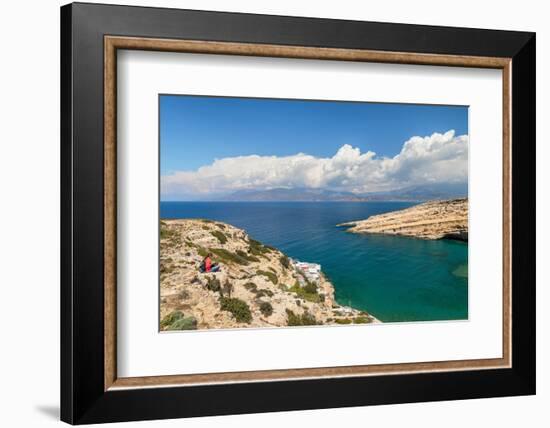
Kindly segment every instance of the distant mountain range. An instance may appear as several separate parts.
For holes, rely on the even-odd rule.
[[[466,197],[468,196],[468,190],[467,183],[455,184],[443,183],[418,186],[412,186],[395,190],[383,192],[372,192],[361,194],[355,194],[350,192],[336,191],[321,189],[293,188],[294,189],[279,188],[264,190],[246,190],[236,192],[216,199],[223,201],[304,201],[311,202],[320,201],[332,202],[343,201],[355,202],[374,201],[420,201]]]
[[[292,188],[294,189],[278,188],[266,190],[248,190],[236,192],[219,199],[226,201],[364,201],[367,199],[349,192],[341,192],[322,189]]]
[[[364,194],[369,200],[416,200],[420,201],[437,200],[468,197],[468,183],[439,183],[437,184],[433,184],[407,187],[395,190],[383,192],[375,192]]]

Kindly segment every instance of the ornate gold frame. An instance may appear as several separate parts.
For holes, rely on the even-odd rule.
[[[220,42],[105,36],[104,41],[104,243],[104,319],[105,326],[104,347],[104,387],[105,391],[112,389],[224,383],[229,382],[244,382],[314,378],[364,376],[372,375],[504,368],[511,367],[511,268],[511,184],[512,180],[511,147],[511,58],[444,55],[307,47]],[[350,61],[468,67],[501,69],[503,78],[503,272],[503,322],[502,326],[503,342],[502,358],[414,363],[255,371],[123,378],[117,377],[116,364],[116,179],[116,113],[117,49],[181,52],[188,53],[217,54]]]

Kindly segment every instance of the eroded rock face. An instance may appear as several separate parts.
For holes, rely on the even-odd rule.
[[[160,263],[160,311],[161,329],[171,329],[166,320],[177,313],[179,319],[190,320],[178,323],[200,329],[283,326],[292,325],[361,323],[378,322],[375,318],[364,312],[338,305],[334,299],[334,287],[322,274],[316,286],[305,288],[303,277],[285,254],[250,238],[245,231],[224,223],[197,219],[161,220]],[[214,273],[200,273],[200,265],[206,253],[211,253],[213,260],[221,265],[221,271]],[[228,311],[223,299],[238,299],[239,313]]]
[[[348,231],[353,233],[384,234],[406,236],[427,239],[454,239],[468,241],[468,198],[427,202],[405,209],[379,215],[372,216],[367,219],[345,223],[338,225],[349,227]]]

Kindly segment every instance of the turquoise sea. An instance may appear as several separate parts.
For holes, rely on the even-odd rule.
[[[276,247],[291,257],[304,261],[320,263],[325,274],[335,286],[336,300],[341,304],[368,311],[383,322],[468,319],[468,245],[462,242],[447,240],[430,241],[411,238],[376,235],[362,235],[347,233],[344,228],[338,228],[335,224],[369,217],[369,216],[412,206],[411,202],[160,202],[160,218],[204,218],[226,222],[245,230],[255,239]]]

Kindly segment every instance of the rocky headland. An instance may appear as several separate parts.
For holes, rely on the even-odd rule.
[[[160,229],[160,330],[177,330],[314,325],[335,324],[361,324],[379,321],[366,312],[339,305],[334,298],[334,287],[321,272],[312,278],[299,264],[277,249],[263,244],[253,239],[243,230],[222,222],[199,219],[161,220]],[[208,253],[212,253],[212,259],[222,267],[218,273],[200,273],[201,262]]]
[[[366,219],[339,224],[338,226],[349,227],[346,231],[354,233],[395,235],[427,239],[455,239],[468,242],[468,198],[446,200],[430,201],[405,209],[372,216]]]

